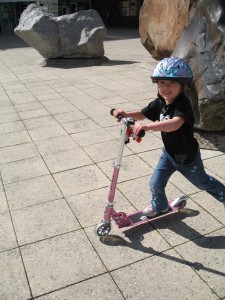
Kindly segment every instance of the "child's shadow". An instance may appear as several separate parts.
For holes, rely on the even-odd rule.
[[[182,264],[187,264],[196,270],[205,270],[225,277],[225,274],[219,271],[211,269],[197,262],[186,261],[182,259],[177,257],[171,256],[165,253],[160,253],[150,247],[143,246],[142,242],[144,239],[144,235],[148,233],[154,229],[148,223],[143,225],[131,228],[123,232],[129,241],[126,240],[120,236],[114,235],[108,235],[100,238],[101,242],[109,246],[120,246],[132,248],[132,249],[153,255],[159,255],[164,258],[172,260]],[[180,214],[171,215],[163,220],[151,223],[155,229],[159,228],[168,228],[173,231],[177,234],[191,241],[200,247],[211,249],[225,249],[225,236],[203,236],[198,232],[186,224],[182,220],[188,217],[193,217],[199,214],[200,212],[188,209],[184,209],[178,213]]]

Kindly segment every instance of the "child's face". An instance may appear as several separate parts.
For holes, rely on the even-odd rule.
[[[180,83],[174,81],[166,80],[159,80],[158,83],[158,90],[160,95],[165,99],[166,103],[172,103],[177,96],[181,93],[182,89],[182,87]]]

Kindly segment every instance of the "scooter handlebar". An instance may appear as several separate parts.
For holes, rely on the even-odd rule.
[[[140,138],[143,138],[145,135],[145,131],[143,130],[141,130],[137,136]],[[120,120],[124,117],[121,113],[120,115],[117,116],[117,119]],[[113,117],[113,113],[115,109],[114,107],[113,109],[111,109],[110,113]]]
[[[124,116],[121,114],[120,113],[117,117],[118,120],[121,120]],[[113,113],[115,109],[114,107],[113,109],[111,109],[110,113],[113,117],[114,116]]]

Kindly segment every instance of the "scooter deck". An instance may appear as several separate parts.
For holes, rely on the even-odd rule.
[[[176,207],[177,208],[170,208],[170,210],[169,211],[165,213],[161,213],[154,217],[148,217],[144,215],[142,211],[131,214],[128,215],[128,219],[129,218],[131,222],[130,226],[132,226],[139,223],[151,222],[165,218],[167,216],[177,213],[180,209]]]
[[[169,211],[164,213],[161,213],[154,217],[148,217],[143,214],[143,211],[133,212],[135,213],[128,214],[126,218],[126,222],[119,224],[118,224],[120,228],[125,227],[137,226],[142,224],[149,223],[159,220],[160,220],[168,216],[179,212],[182,207],[174,207],[170,205]],[[170,203],[171,205],[172,201],[170,201]]]

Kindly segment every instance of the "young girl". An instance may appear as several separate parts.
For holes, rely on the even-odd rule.
[[[181,59],[174,57],[164,59],[157,64],[151,77],[153,82],[158,84],[158,98],[148,104],[148,106],[139,111],[126,112],[121,109],[115,109],[113,114],[116,118],[120,113],[126,117],[131,117],[136,120],[142,120],[146,118],[154,122],[146,124],[135,123],[133,130],[136,135],[142,130],[149,131],[160,131],[164,145],[163,152],[156,167],[149,183],[152,196],[151,205],[143,210],[144,216],[153,217],[160,213],[165,212],[169,210],[168,201],[165,192],[165,188],[170,177],[177,170],[194,185],[198,188],[206,191],[225,206],[225,186],[215,178],[206,174],[201,157],[199,149],[199,145],[193,134],[194,117],[190,102],[184,93],[186,86],[192,84],[193,77],[192,72],[188,65]]]

